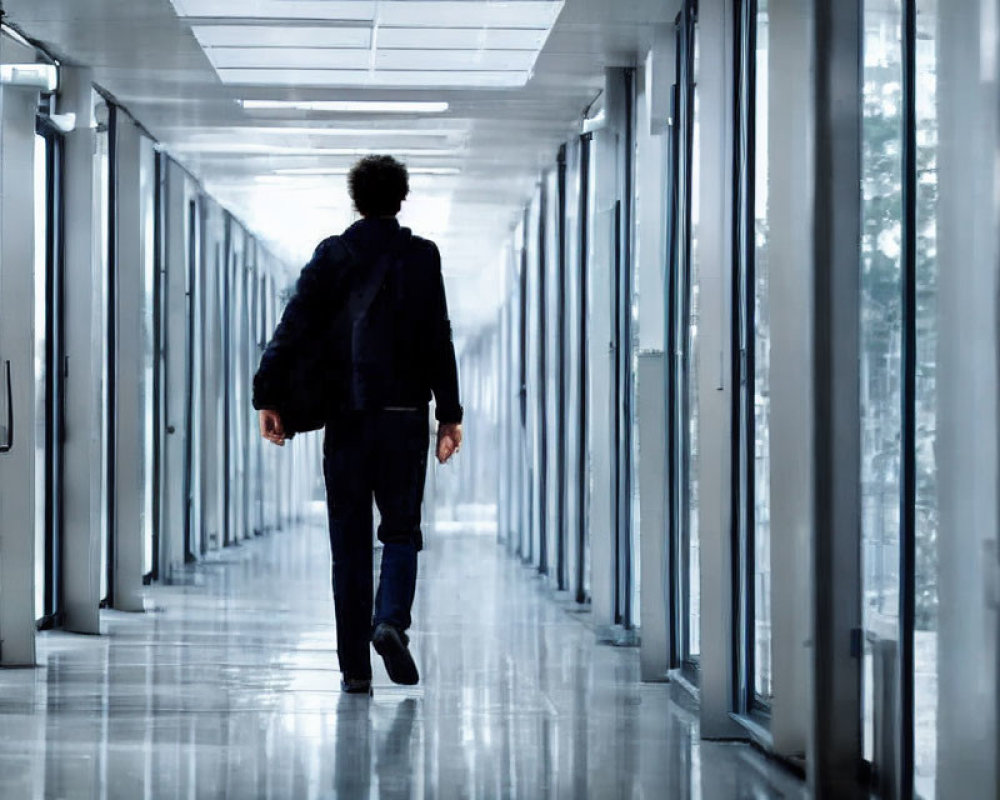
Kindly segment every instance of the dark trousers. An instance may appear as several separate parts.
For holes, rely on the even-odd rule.
[[[387,410],[342,413],[327,423],[324,447],[324,473],[326,485],[332,560],[332,577],[340,667],[346,677],[361,679],[371,678],[369,644],[373,627],[385,621],[403,631],[410,627],[417,572],[417,554],[422,547],[420,516],[429,447],[428,416],[426,408],[418,410]],[[373,496],[381,517],[377,538],[383,543],[381,571],[373,618],[373,591],[372,502]]]

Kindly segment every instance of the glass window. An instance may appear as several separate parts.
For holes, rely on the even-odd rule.
[[[688,564],[687,598],[688,618],[687,656],[696,660],[700,654],[700,562],[698,465],[699,461],[698,414],[698,368],[699,364],[698,331],[700,316],[698,273],[699,216],[700,208],[700,127],[698,94],[696,90],[699,58],[698,43],[696,35],[693,44],[693,85],[691,167],[690,220],[690,256],[688,286],[689,298],[689,311],[686,322],[687,350],[687,410],[688,440],[686,474],[687,478]]]
[[[861,394],[862,572],[864,646],[864,743],[866,759],[874,758],[875,717],[884,714],[885,703],[894,690],[893,678],[899,641],[900,510],[903,300],[902,295],[902,166],[903,142],[902,115],[902,12],[900,0],[886,0],[876,5],[867,3],[864,14],[862,201],[860,390]]]
[[[671,661],[696,681],[700,648],[700,559],[698,521],[698,330],[700,309],[697,271],[700,145],[696,75],[698,58],[696,5],[688,0],[676,18],[676,82],[674,89],[669,160],[671,175],[667,222],[669,267],[668,296],[668,346],[671,357],[668,385],[669,447],[670,546],[671,602]]]
[[[102,535],[101,542],[100,596],[104,600],[109,598],[110,584],[109,580],[112,514],[112,479],[113,473],[111,441],[113,417],[111,406],[110,380],[112,376],[111,358],[113,351],[110,303],[113,297],[110,284],[110,186],[109,134],[106,127],[98,130],[97,145],[94,167],[97,173],[95,179],[98,195],[96,206],[96,219],[101,281],[102,326],[103,340],[108,343],[102,354],[101,367],[101,473],[103,477],[101,484],[100,513]],[[95,103],[104,102],[95,95]]]
[[[155,153],[152,141],[144,137],[141,141],[140,160],[140,219],[142,227],[142,260],[143,280],[142,285],[143,353],[143,427],[142,431],[143,447],[143,575],[150,574],[154,568],[154,527],[153,500],[154,460],[156,449],[153,426],[154,416],[154,376],[155,362],[154,321],[155,242],[154,227],[155,197]]]
[[[938,191],[937,153],[938,141],[937,96],[937,0],[917,0],[915,63],[916,91],[916,340],[915,413],[916,435],[915,582],[914,653],[915,791],[923,800],[933,800],[936,768],[937,695],[938,565],[937,537],[938,531],[937,470],[935,451],[937,423],[936,362],[937,340],[937,213]]]
[[[754,436],[753,457],[754,493],[753,568],[754,590],[754,662],[753,691],[762,702],[769,703],[771,696],[771,622],[770,491],[770,332],[768,239],[768,0],[758,0],[756,22],[754,136],[754,191],[753,251],[754,255],[753,380]]]

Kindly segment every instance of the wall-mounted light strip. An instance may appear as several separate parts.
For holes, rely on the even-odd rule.
[[[238,101],[245,110],[293,110],[340,113],[377,113],[426,114],[447,112],[449,106],[448,102],[415,101],[310,101],[260,100],[245,99]]]

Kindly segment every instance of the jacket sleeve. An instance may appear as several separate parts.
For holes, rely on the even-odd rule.
[[[440,254],[436,246],[431,244],[433,262],[431,295],[429,304],[430,316],[430,353],[431,387],[436,403],[436,417],[438,422],[442,424],[462,423],[463,411],[459,398],[458,372],[441,266]]]
[[[310,261],[300,273],[293,295],[283,311],[281,319],[263,354],[253,381],[253,407],[258,410],[265,409],[278,409],[287,386],[290,366],[290,357],[301,344],[323,304],[323,299],[328,293],[331,279],[329,259],[333,240],[328,238],[318,246]]]

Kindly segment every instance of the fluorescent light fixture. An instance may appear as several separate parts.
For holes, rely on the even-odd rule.
[[[350,168],[344,167],[335,167],[331,168],[294,168],[278,169],[273,174],[277,176],[298,176],[302,177],[313,176],[324,176],[347,175]],[[408,174],[413,175],[438,176],[452,176],[461,174],[461,169],[454,167],[408,167]]]
[[[367,26],[330,26],[244,25],[194,25],[191,30],[199,43],[203,48],[216,47],[304,48],[358,48],[366,50],[370,48],[372,29]]]
[[[58,87],[58,69],[55,65],[31,63],[33,64],[3,64],[0,68],[0,84],[37,90],[43,93],[51,93],[56,91]]]
[[[529,72],[481,71],[419,71],[379,70],[374,71],[298,69],[281,70],[265,69],[217,69],[218,74],[223,83],[234,85],[261,85],[328,87],[438,88],[472,87],[483,88],[515,88],[524,86],[530,78]]]
[[[239,101],[245,110],[296,110],[318,112],[351,113],[405,113],[442,113],[448,110],[449,104],[445,102],[407,101],[274,101],[245,99]]]
[[[370,50],[364,49],[286,48],[231,47],[233,48],[206,48],[205,52],[213,66],[218,69],[238,68],[357,70],[368,70],[371,60]]]
[[[407,27],[403,28],[381,27],[378,33],[378,46],[379,50],[404,49],[458,49],[519,50],[540,51],[546,40],[549,30],[509,28],[481,28],[477,29],[442,27],[438,28],[422,27]]]

